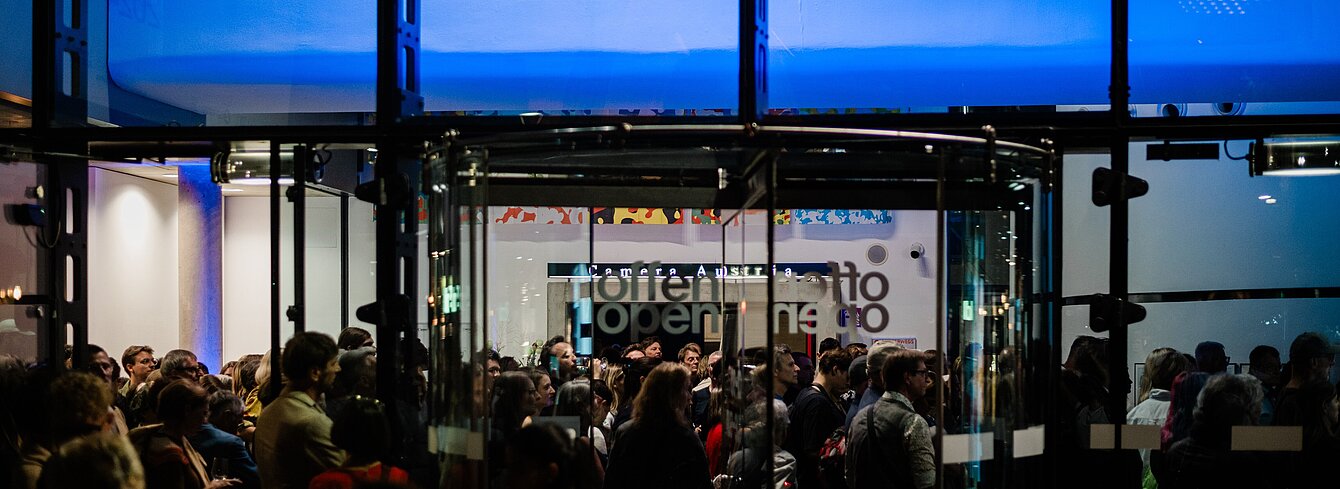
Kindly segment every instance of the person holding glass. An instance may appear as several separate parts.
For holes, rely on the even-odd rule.
[[[196,433],[208,419],[209,408],[205,390],[190,381],[177,380],[166,386],[160,393],[157,412],[161,424],[147,426],[131,431],[129,437],[139,456],[144,469],[147,489],[218,489],[240,485],[240,480],[221,477],[212,481],[202,456],[193,447],[187,437]]]

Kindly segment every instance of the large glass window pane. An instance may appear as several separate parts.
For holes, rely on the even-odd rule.
[[[0,71],[0,128],[13,127],[27,127],[31,125],[30,106],[32,83],[32,3],[23,1],[8,1],[0,3],[0,65],[7,68]]]
[[[1110,10],[1105,2],[1070,2],[1058,0],[1011,0],[1002,2],[944,1],[883,2],[875,1],[833,2],[806,0],[769,1],[769,104],[774,113],[945,112],[948,107],[976,106],[1097,105],[1106,104],[1110,61]]]
[[[1298,335],[1310,331],[1322,333],[1333,342],[1340,341],[1340,322],[1336,319],[1340,313],[1340,299],[1261,299],[1216,301],[1144,303],[1149,317],[1131,327],[1129,357],[1133,371],[1138,371],[1147,355],[1156,348],[1168,347],[1194,354],[1198,342],[1215,341],[1223,344],[1228,358],[1228,373],[1247,373],[1249,369],[1249,353],[1258,345],[1270,346],[1280,351],[1280,361],[1289,362],[1289,346]]]
[[[31,163],[0,164],[0,203],[5,207],[7,218],[0,222],[0,248],[5,250],[0,263],[0,348],[0,355],[11,355],[26,363],[36,361],[38,344],[36,333],[40,325],[33,306],[14,304],[14,297],[16,291],[20,301],[25,294],[30,296],[39,294],[38,260],[43,256],[40,251],[41,228],[19,225],[9,218],[11,206],[39,204],[39,201],[32,191],[37,187],[44,172],[43,168]]]
[[[1337,275],[1330,265],[1340,260],[1340,230],[1331,224],[1340,219],[1340,194],[1334,191],[1340,176],[1304,177],[1250,176],[1247,162],[1238,160],[1248,151],[1246,141],[1209,141],[1224,149],[1219,160],[1163,161],[1145,159],[1146,144],[1131,145],[1131,174],[1149,181],[1149,193],[1130,202],[1130,292],[1157,292],[1307,287],[1337,286]]]
[[[1106,154],[1067,154],[1064,158],[1062,187],[1065,191],[1062,206],[1063,257],[1061,261],[1063,296],[1068,297],[1104,293],[1109,291],[1110,206],[1095,206],[1091,200],[1094,169],[1109,167],[1110,157]]]
[[[1340,112],[1340,90],[1330,81],[1340,74],[1340,45],[1334,42],[1332,19],[1340,14],[1340,3],[1302,0],[1254,1],[1186,1],[1140,0],[1130,2],[1130,70],[1131,102],[1136,104],[1136,116],[1147,117],[1190,115],[1241,115],[1327,113]]]
[[[110,0],[106,12],[90,11],[91,26],[106,25],[105,36],[91,35],[90,53],[107,53],[90,59],[91,117],[122,125],[363,124],[367,113],[375,111],[375,3],[355,0],[287,2],[280,8],[272,2],[256,0],[233,2],[179,2]]]
[[[464,1],[423,0],[423,85],[428,111],[449,115],[513,115],[538,111],[548,116],[573,115],[731,115],[737,105],[738,61],[737,2],[708,0],[672,2],[613,0],[574,2],[468,0]]]

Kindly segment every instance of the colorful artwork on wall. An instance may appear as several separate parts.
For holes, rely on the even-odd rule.
[[[505,208],[501,214],[494,213],[493,223],[585,224],[588,211],[594,224],[707,224],[718,225],[722,223],[721,211],[717,209],[596,207],[591,209],[572,207],[544,207],[515,206]],[[893,212],[888,210],[805,209],[783,210],[774,213],[772,222],[777,225],[889,224],[893,222]]]

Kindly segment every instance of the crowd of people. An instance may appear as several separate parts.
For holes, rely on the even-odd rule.
[[[1188,353],[1169,348],[1154,349],[1144,361],[1144,369],[1135,392],[1137,404],[1125,414],[1125,424],[1159,427],[1159,450],[1091,450],[1090,426],[1116,422],[1108,411],[1113,396],[1126,396],[1109,390],[1113,376],[1125,373],[1107,371],[1108,340],[1086,336],[1075,339],[1063,369],[1059,427],[1063,444],[1057,451],[1060,480],[1084,481],[1092,487],[1149,488],[1173,489],[1223,487],[1279,489],[1332,487],[1336,480],[1329,463],[1340,459],[1340,404],[1330,380],[1337,350],[1322,334],[1311,332],[1298,335],[1290,345],[1287,363],[1282,363],[1279,350],[1263,344],[1251,350],[1246,373],[1228,372],[1231,364],[1222,344],[1207,340]],[[1261,451],[1250,448],[1253,434],[1233,428],[1244,426],[1276,426],[1301,427],[1301,451]]]
[[[86,362],[75,362],[68,347],[64,366],[26,365],[11,356],[0,356],[0,432],[6,440],[1,458],[5,486],[20,489],[56,488],[159,489],[279,488],[346,489],[374,484],[378,487],[437,487],[436,465],[426,457],[426,445],[418,439],[426,430],[413,397],[392,413],[374,398],[376,350],[369,332],[353,326],[342,331],[338,341],[322,333],[297,333],[279,351],[280,372],[271,371],[271,353],[246,355],[228,363],[213,375],[191,350],[175,349],[159,357],[150,345],[131,345],[117,360],[100,347],[89,344]],[[419,376],[426,367],[426,352],[407,347],[407,355]],[[84,363],[87,369],[72,369],[73,363]]]
[[[927,367],[939,357],[886,342],[842,345],[832,338],[821,341],[813,358],[786,346],[706,353],[700,345],[687,343],[671,358],[655,336],[632,345],[607,347],[586,369],[579,368],[571,345],[561,336],[544,343],[537,367],[527,368],[488,352],[492,420],[489,470],[497,488],[734,488],[929,487],[935,483],[936,471],[931,440],[935,403],[927,401],[940,376]]]
[[[960,424],[964,379],[935,372],[946,368],[943,356],[886,342],[841,344],[832,337],[819,343],[811,356],[785,346],[711,352],[692,342],[669,352],[655,336],[627,346],[610,346],[593,358],[579,358],[569,340],[558,335],[541,345],[536,358],[521,361],[486,350],[477,361],[475,403],[488,406],[487,478],[494,487],[523,489],[652,488],[899,488],[960,487],[947,465],[937,471],[934,432]],[[312,332],[295,334],[279,352],[246,355],[212,375],[190,350],[171,350],[158,359],[150,346],[130,345],[118,360],[91,344],[85,370],[54,369],[0,356],[0,427],[7,442],[3,469],[12,487],[25,489],[79,487],[141,489],[439,487],[438,457],[428,453],[423,405],[426,393],[427,351],[405,344],[407,398],[386,405],[376,399],[377,351],[367,330],[347,328],[338,339]],[[1057,479],[1098,487],[1147,488],[1247,487],[1277,489],[1324,487],[1330,462],[1340,456],[1340,408],[1330,376],[1336,350],[1321,334],[1305,333],[1293,341],[1286,364],[1277,350],[1265,345],[1252,350],[1248,373],[1234,374],[1222,344],[1204,341],[1190,354],[1163,347],[1150,352],[1124,423],[1160,427],[1160,450],[1091,450],[1091,426],[1113,423],[1120,372],[1108,372],[1108,340],[1089,336],[1077,338],[1060,373],[1056,434]],[[1302,452],[1274,453],[1233,449],[1234,426],[1301,426]],[[997,400],[1010,397],[1011,351],[1000,351],[992,360]],[[954,372],[977,368],[967,353],[951,361]],[[272,372],[271,355],[279,355],[280,372]]]

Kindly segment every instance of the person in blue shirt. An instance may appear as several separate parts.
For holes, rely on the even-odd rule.
[[[191,443],[210,466],[209,470],[214,473],[215,469],[212,465],[220,460],[227,460],[227,476],[242,481],[241,485],[235,487],[252,488],[260,488],[260,480],[256,465],[249,452],[244,441],[234,433],[237,428],[241,426],[244,407],[240,398],[228,391],[218,391],[209,396],[209,421],[203,425],[200,431],[189,437]]]

